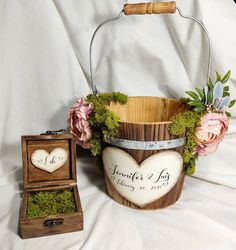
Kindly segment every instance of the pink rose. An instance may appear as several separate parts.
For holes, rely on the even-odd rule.
[[[228,123],[229,125],[228,119],[226,115],[222,113],[206,113],[201,119],[201,126],[196,128],[195,134],[195,138],[198,145],[195,149],[195,150],[200,156],[204,156],[210,153],[215,152],[219,144],[222,140],[224,136],[228,129]]]
[[[89,142],[90,138],[91,140],[92,134],[89,122],[89,118],[91,113],[93,109],[91,103],[89,104],[82,98],[81,98],[77,100],[77,101],[71,109],[69,115],[68,123],[69,123],[70,128],[70,132],[76,137],[77,143],[78,144],[84,148],[89,148],[91,147]]]

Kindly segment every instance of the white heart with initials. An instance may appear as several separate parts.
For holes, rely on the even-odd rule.
[[[31,155],[31,161],[34,166],[40,169],[48,172],[51,173],[55,171],[61,167],[65,164],[68,158],[68,154],[66,150],[62,148],[55,148],[54,150],[49,153],[45,150],[41,149],[35,150]]]
[[[183,168],[183,158],[177,151],[166,151],[155,154],[146,159],[139,165],[133,157],[121,149],[113,147],[106,147],[104,150],[102,155],[105,172],[113,186],[122,196],[131,202],[141,207],[151,203],[157,200],[169,192],[175,185],[178,180]]]

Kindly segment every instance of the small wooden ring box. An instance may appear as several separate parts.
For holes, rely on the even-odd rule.
[[[42,236],[83,230],[83,213],[77,186],[76,166],[75,145],[75,140],[72,134],[66,134],[56,135],[52,134],[50,135],[22,136],[22,148],[23,170],[23,183],[24,187],[23,194],[23,200],[20,213],[20,234],[23,239]],[[71,213],[61,214],[39,217],[32,219],[27,218],[28,201],[29,195],[31,192],[44,191],[57,191],[60,190],[72,190],[75,203],[75,212]]]

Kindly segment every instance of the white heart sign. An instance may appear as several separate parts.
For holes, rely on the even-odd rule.
[[[121,149],[113,147],[106,147],[104,150],[102,155],[105,172],[113,186],[122,196],[131,202],[141,207],[151,203],[157,200],[169,192],[175,185],[181,175],[183,164],[183,158],[177,151],[166,151],[155,154],[146,159],[139,165],[133,157]]]
[[[68,158],[68,154],[66,150],[62,148],[55,148],[54,150],[49,153],[45,150],[41,149],[35,150],[31,155],[31,161],[34,166],[40,169],[48,172],[51,173],[55,171],[61,167],[65,164]]]

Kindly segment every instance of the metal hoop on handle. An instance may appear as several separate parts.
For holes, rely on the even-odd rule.
[[[189,19],[196,22],[197,23],[198,23],[203,30],[207,38],[208,42],[208,58],[207,73],[206,84],[208,84],[208,80],[210,75],[211,61],[211,41],[210,36],[208,31],[202,22],[194,17],[186,15],[183,14],[180,8],[176,7],[176,9],[181,17],[187,19]]]
[[[97,33],[105,24],[115,21],[121,18],[123,12],[125,15],[146,14],[156,14],[171,13],[175,13],[177,9],[178,14],[183,18],[188,19],[189,19],[195,22],[201,27],[205,34],[207,38],[208,44],[208,62],[207,71],[206,84],[208,84],[208,80],[210,75],[211,63],[211,42],[210,37],[208,31],[202,22],[196,18],[192,16],[184,15],[179,7],[177,7],[175,2],[151,2],[151,3],[129,4],[124,5],[124,7],[118,15],[114,17],[107,19],[100,24],[98,26],[95,30],[93,34],[90,42],[89,53],[89,62],[90,78],[90,82],[92,90],[92,91],[95,95],[98,92],[93,80],[93,70],[92,57],[94,40]]]
[[[121,16],[123,12],[123,9],[119,14],[118,16],[107,19],[100,24],[95,30],[92,37],[90,42],[89,55],[89,59],[90,75],[90,83],[92,88],[92,92],[95,93],[97,93],[96,84],[95,86],[93,80],[92,63],[92,55],[93,43],[96,35],[99,29],[105,25],[106,24],[110,22],[118,20]]]

